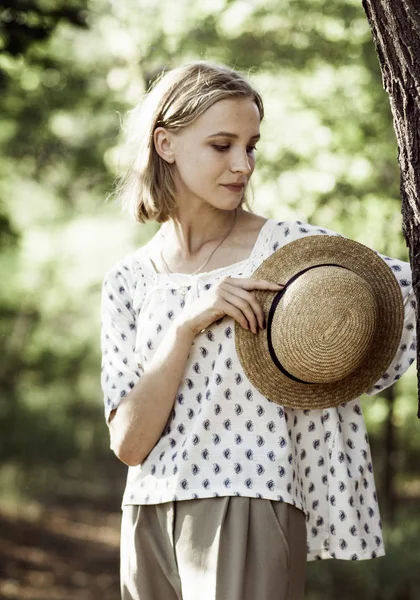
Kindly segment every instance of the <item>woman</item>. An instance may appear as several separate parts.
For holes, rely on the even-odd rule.
[[[121,586],[123,600],[153,599],[296,600],[303,599],[306,561],[318,558],[370,558],[384,554],[369,445],[358,399],[330,410],[299,411],[282,407],[263,397],[246,379],[235,351],[234,321],[256,334],[265,327],[264,315],[253,293],[256,289],[277,292],[283,285],[250,278],[253,272],[276,248],[302,236],[334,233],[297,222],[277,222],[244,210],[247,187],[255,166],[255,154],[264,112],[261,97],[242,75],[225,67],[197,61],[165,74],[134,113],[129,127],[136,150],[134,161],[120,188],[122,199],[141,224],[151,219],[164,224],[150,242],[118,263],[104,278],[102,310],[102,383],[113,452],[130,467],[123,502],[121,545]],[[349,490],[353,476],[350,467],[337,482],[335,468],[328,464],[325,437],[315,440],[319,457],[314,468],[305,467],[306,446],[315,448],[314,429],[321,426],[346,446],[345,465],[352,464],[363,489]],[[411,285],[403,287],[405,317],[403,338],[394,361],[400,376],[414,358],[414,299]],[[411,275],[407,263],[391,261],[400,278],[407,281]],[[387,375],[370,393],[393,383]]]

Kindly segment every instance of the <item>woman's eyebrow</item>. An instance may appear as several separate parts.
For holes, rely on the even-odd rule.
[[[222,131],[211,135],[207,137],[207,139],[215,137],[228,137],[234,139],[238,139],[239,135],[228,132],[224,132]],[[249,139],[252,141],[257,141],[259,140],[261,136],[260,134],[256,134]]]

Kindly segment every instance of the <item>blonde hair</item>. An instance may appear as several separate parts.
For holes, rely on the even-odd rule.
[[[170,219],[175,209],[177,197],[170,167],[156,152],[154,144],[154,132],[157,127],[163,127],[175,132],[191,124],[211,106],[222,99],[237,98],[250,98],[256,103],[262,121],[264,114],[262,98],[246,78],[236,71],[218,64],[205,61],[196,61],[174,69],[164,74],[152,85],[142,102],[129,113],[127,123],[128,146],[132,148],[130,166],[117,185],[117,197],[123,207],[141,223],[152,220],[162,223]],[[248,203],[245,194],[241,203]]]

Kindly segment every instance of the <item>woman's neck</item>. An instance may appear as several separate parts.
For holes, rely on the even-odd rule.
[[[176,247],[180,255],[183,259],[187,260],[197,255],[207,245],[213,245],[233,233],[238,222],[240,220],[242,209],[239,208],[235,210],[217,211],[217,213],[207,215],[178,217],[169,221],[162,226],[160,231],[166,247],[170,246]]]

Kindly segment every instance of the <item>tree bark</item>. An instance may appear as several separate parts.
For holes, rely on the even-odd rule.
[[[420,5],[419,0],[361,0],[370,25],[381,69],[384,88],[389,95],[393,120],[398,146],[398,157],[401,174],[400,187],[402,203],[403,231],[408,248],[412,273],[413,285],[417,301],[417,340],[420,333],[419,311],[420,305],[420,89]],[[420,343],[417,347],[418,407],[417,417],[420,418]]]

